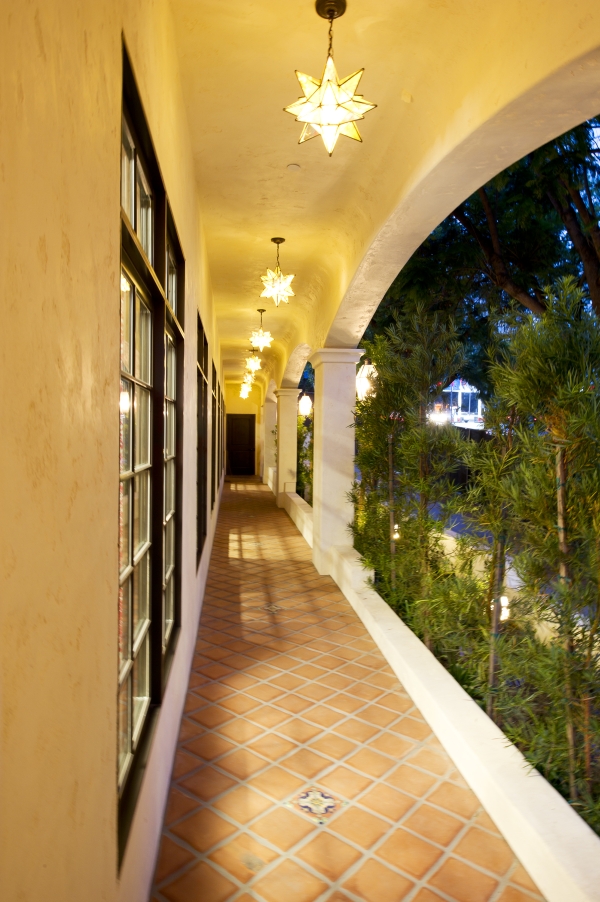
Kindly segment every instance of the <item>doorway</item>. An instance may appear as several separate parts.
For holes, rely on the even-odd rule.
[[[227,453],[227,475],[255,475],[255,414],[227,414],[227,439],[226,443]]]

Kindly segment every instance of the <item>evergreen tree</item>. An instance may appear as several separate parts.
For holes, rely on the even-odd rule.
[[[418,298],[428,297],[435,308],[454,317],[459,338],[465,346],[466,361],[461,375],[489,397],[489,345],[494,342],[494,316],[507,311],[513,301],[539,314],[545,307],[544,287],[564,276],[573,274],[596,310],[600,313],[600,171],[596,136],[600,119],[592,119],[536,150],[508,168],[480,188],[438,226],[411,257],[388,290],[365,335],[371,340],[391,324],[394,310],[410,309]]]
[[[463,359],[452,320],[430,311],[420,300],[409,313],[395,314],[393,324],[367,348],[377,368],[374,392],[357,405],[358,465],[363,480],[355,493],[357,512],[355,527],[357,546],[382,575],[388,597],[406,617],[416,599],[429,599],[442,559],[440,540],[447,517],[447,501],[454,491],[450,480],[459,456],[460,435],[453,427],[433,424],[429,418],[434,402],[444,387],[454,379]],[[402,555],[394,554],[397,542],[402,548]],[[368,535],[365,529],[367,522],[373,532]]]

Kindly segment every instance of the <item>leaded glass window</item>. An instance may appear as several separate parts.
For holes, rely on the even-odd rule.
[[[164,496],[163,519],[163,559],[164,563],[163,586],[163,648],[167,645],[174,624],[176,582],[175,578],[176,512],[176,481],[177,425],[176,394],[177,352],[173,333],[167,328],[165,335],[165,395],[164,422],[165,426],[164,449]]]
[[[121,371],[119,409],[120,415],[119,555],[119,645],[118,764],[119,786],[123,786],[150,703],[150,592],[151,558],[151,420],[152,356],[152,315],[148,301],[128,273],[123,269],[121,276]]]

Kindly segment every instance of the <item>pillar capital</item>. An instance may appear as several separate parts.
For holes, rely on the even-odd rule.
[[[309,361],[315,369],[323,364],[357,364],[365,352],[363,349],[342,348],[322,348],[314,351],[310,356]]]
[[[274,393],[278,398],[293,397],[297,398],[299,395],[301,390],[298,388],[281,387],[283,388],[276,389]]]

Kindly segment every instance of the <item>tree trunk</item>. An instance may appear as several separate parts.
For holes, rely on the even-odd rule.
[[[393,444],[393,432],[388,433],[388,493],[389,515],[390,545],[391,575],[391,582],[392,590],[395,591],[396,585],[396,575],[395,560],[396,546],[394,537],[395,529],[394,479]]]
[[[425,525],[428,508],[428,496],[423,490],[423,485],[428,471],[426,451],[421,450],[419,454],[419,475],[421,483],[419,497],[419,541],[421,552],[421,597],[425,598],[429,590],[428,582],[429,558]],[[427,421],[427,407],[425,401],[421,400],[419,406],[419,421],[422,443],[426,437],[425,432]],[[426,624],[424,635],[424,643],[431,652],[433,648],[429,628]],[[429,619],[428,609],[426,605],[425,610],[427,624]]]
[[[570,581],[568,565],[568,555],[569,551],[567,539],[566,512],[566,481],[565,450],[563,444],[556,443],[557,522],[560,556],[559,569],[559,575],[564,591]],[[565,649],[564,670],[566,709],[566,727],[569,769],[569,787],[571,800],[577,800],[575,737],[575,731],[573,719],[572,675],[571,671],[573,650],[570,619],[567,626],[564,645]]]
[[[501,596],[504,581],[506,538],[505,533],[501,533],[496,543],[494,568],[492,610],[490,641],[490,649],[488,679],[488,696],[486,709],[489,717],[493,718],[495,707],[495,695],[497,687],[498,654],[497,649],[498,639],[500,634]]]

